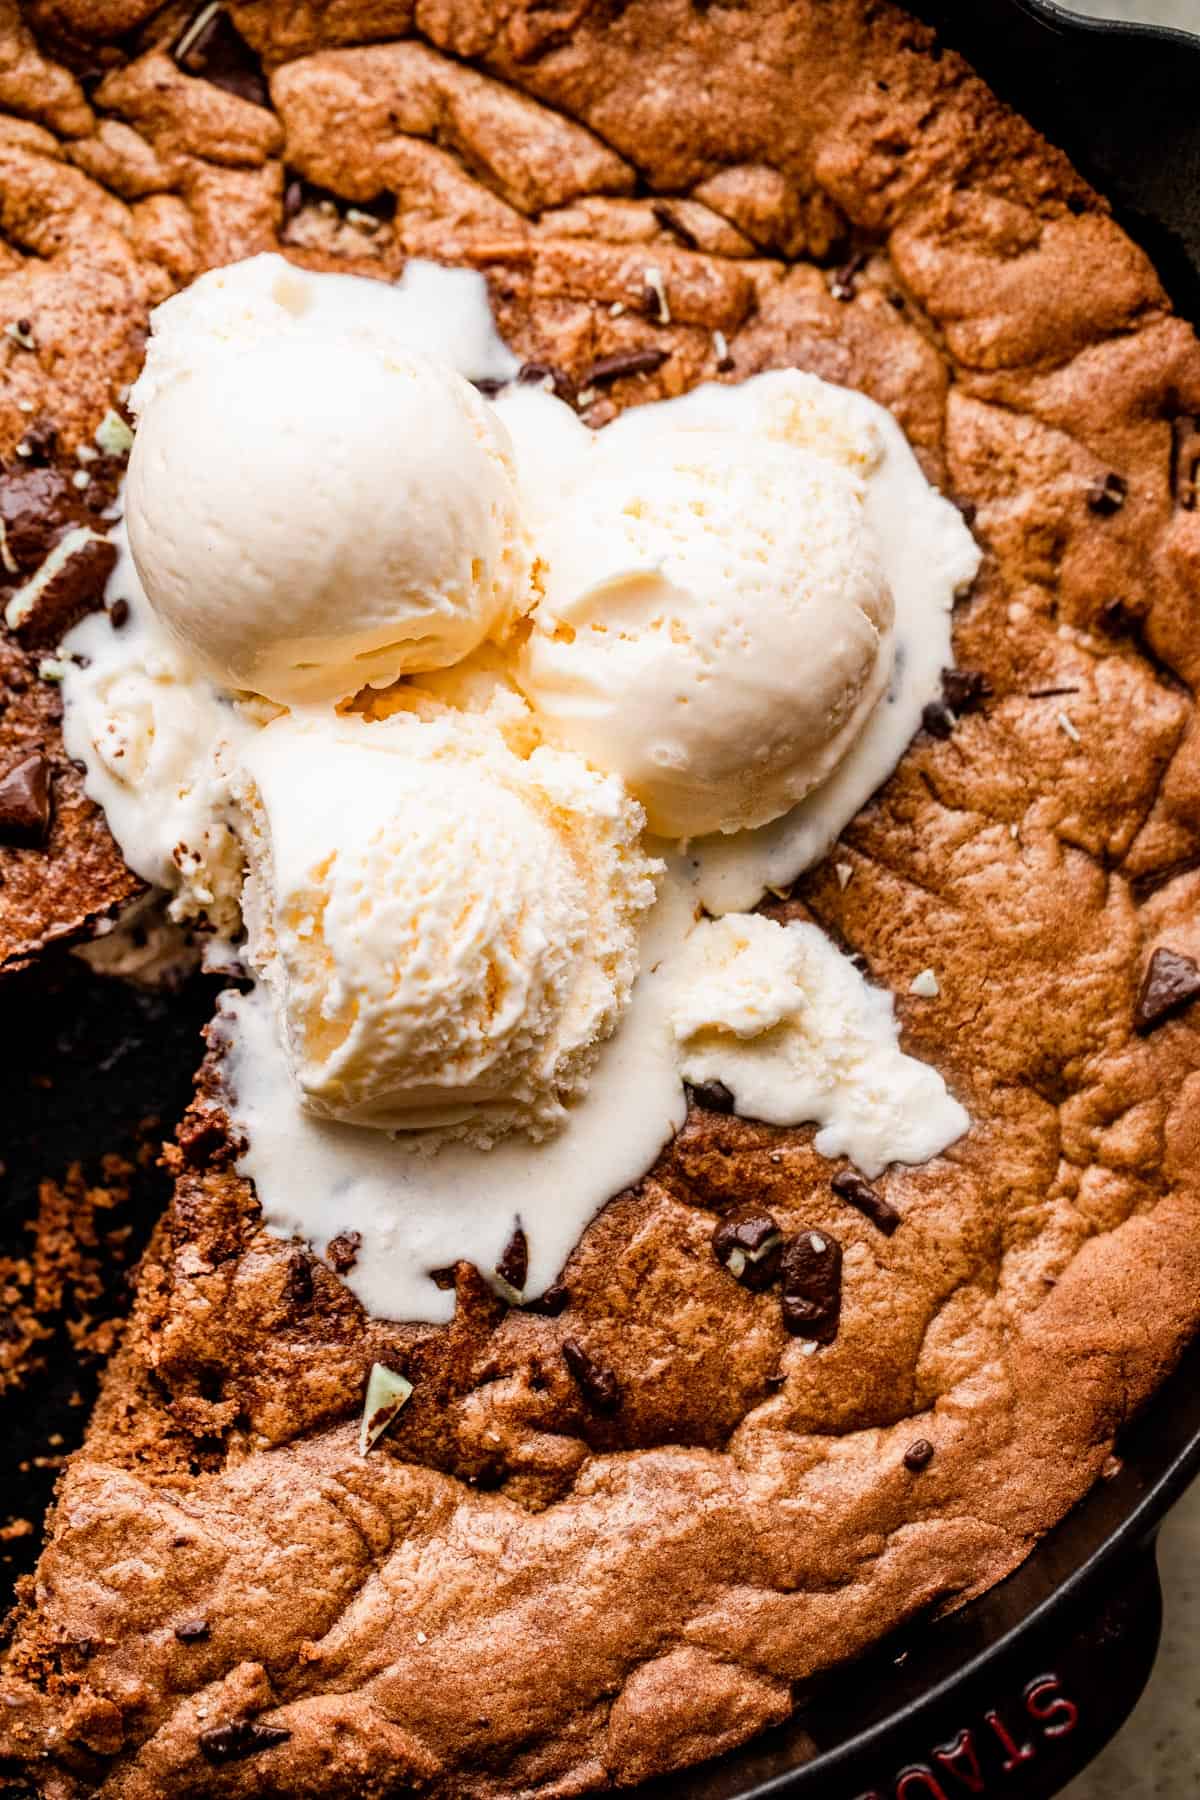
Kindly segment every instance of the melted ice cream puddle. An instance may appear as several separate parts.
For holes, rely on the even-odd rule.
[[[556,1136],[537,1144],[513,1135],[484,1152],[451,1142],[434,1153],[415,1139],[322,1122],[304,1111],[287,1074],[265,988],[224,998],[222,1012],[233,1119],[250,1146],[237,1167],[254,1180],[269,1230],[309,1241],[319,1252],[342,1231],[361,1234],[359,1258],[341,1277],[373,1316],[444,1321],[453,1314],[454,1295],[435,1288],[429,1273],[465,1257],[490,1277],[518,1221],[530,1245],[526,1295],[536,1296],[552,1283],[589,1222],[609,1199],[644,1176],[687,1115],[680,1063],[696,1080],[722,1079],[746,1099],[745,1112],[779,1122],[821,1121],[817,1144],[828,1155],[848,1154],[870,1175],[892,1160],[925,1161],[963,1133],[970,1122],[935,1070],[900,1052],[891,996],[869,985],[818,929],[757,918],[711,922],[698,917],[687,885],[669,873],[642,933],[641,966],[629,1010],[602,1051],[588,1090]],[[722,979],[698,985],[697,976],[716,963]],[[749,953],[732,938],[748,927]]]
[[[303,1111],[290,1081],[265,988],[223,1002],[233,1123],[250,1141],[241,1169],[254,1179],[267,1229],[323,1247],[342,1230],[359,1231],[363,1249],[344,1279],[376,1316],[445,1320],[454,1300],[433,1286],[428,1272],[462,1258],[493,1269],[519,1217],[530,1243],[529,1295],[549,1285],[595,1211],[649,1168],[686,1113],[680,1070],[728,1080],[745,1110],[793,1124],[816,1118],[825,1141],[873,1171],[889,1160],[926,1160],[962,1134],[968,1120],[936,1074],[900,1054],[890,998],[871,991],[825,938],[810,947],[843,1011],[829,1016],[796,986],[783,927],[769,940],[763,1029],[720,1000],[706,1005],[687,957],[699,932],[697,900],[716,913],[747,907],[815,861],[900,759],[950,660],[950,611],[955,591],[973,575],[979,556],[954,510],[927,485],[896,421],[864,396],[840,392],[848,416],[868,416],[885,449],[867,484],[867,515],[879,535],[896,601],[896,656],[891,691],[834,774],[786,817],[758,831],[695,842],[674,868],[643,930],[641,969],[627,1013],[601,1053],[586,1096],[571,1107],[561,1133],[537,1145],[515,1137],[484,1151],[450,1143],[434,1154],[423,1141],[318,1120]],[[64,681],[67,747],[88,765],[87,791],[99,801],[132,868],[173,893],[176,912],[216,911],[239,890],[242,858],[224,820],[227,762],[208,753],[220,741],[228,759],[264,716],[219,694],[165,638],[123,555],[108,594],[130,602],[130,623],[118,632],[102,614],[83,622],[63,646],[89,663],[69,666]],[[369,334],[383,328],[479,380],[511,379],[516,363],[496,335],[481,277],[412,262],[397,287],[349,276],[308,277],[274,257],[253,264],[265,301],[311,319],[324,312]],[[580,428],[562,404],[539,392],[514,392],[502,408],[539,506],[553,506],[553,487],[574,466]],[[754,404],[743,389],[707,389],[655,409],[635,409],[614,427],[636,445],[653,410],[680,420],[719,412],[722,428],[754,429]],[[801,1082],[778,1034],[829,1066]],[[858,1034],[847,1052],[847,1020]]]

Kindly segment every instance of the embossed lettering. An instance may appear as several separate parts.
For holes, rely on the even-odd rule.
[[[982,1793],[986,1787],[970,1730],[963,1729],[952,1742],[935,1748],[934,1759],[953,1775],[972,1793]]]
[[[1039,1677],[1027,1684],[1025,1691],[1026,1710],[1042,1727],[1044,1735],[1049,1738],[1063,1737],[1074,1730],[1079,1718],[1078,1707],[1061,1692],[1061,1681],[1057,1675],[1051,1673]]]
[[[1009,1732],[997,1712],[990,1711],[983,1716],[1007,1755],[1002,1768],[1006,1774],[1036,1757],[1036,1749],[1032,1744],[1026,1743],[1019,1746]]]
[[[897,1779],[895,1791],[897,1800],[910,1800],[910,1796],[925,1795],[931,1800],[949,1800],[932,1769],[923,1764],[913,1764],[902,1770]]]

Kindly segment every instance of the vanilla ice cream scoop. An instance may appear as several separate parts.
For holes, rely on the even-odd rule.
[[[462,716],[423,721],[405,713],[382,721],[313,713],[275,720],[246,747],[238,784],[250,872],[244,902],[252,962],[271,986],[293,1079],[309,1111],[348,1123],[394,1128],[459,1126],[484,1144],[517,1125],[541,1136],[561,1122],[565,1104],[584,1087],[598,1044],[611,1032],[628,999],[636,969],[636,918],[653,901],[656,867],[638,847],[643,815],[614,778],[597,774],[568,752],[540,749],[525,761],[511,752],[489,720]]]
[[[130,544],[146,592],[161,621],[214,680],[286,703],[338,699],[409,672],[447,667],[505,628],[529,602],[529,565],[508,435],[489,403],[447,363],[415,353],[361,307],[324,296],[321,305],[296,311],[290,281],[280,277],[278,299],[247,263],[248,300],[241,311],[231,304],[239,271],[228,271],[215,308],[192,290],[157,309],[145,372],[130,397],[139,418],[125,495]]]
[[[663,420],[640,432],[629,414],[630,429],[600,435],[590,468],[538,535],[546,588],[516,674],[552,737],[623,777],[658,835],[682,838],[759,826],[783,814],[826,778],[852,744],[887,685],[892,663],[892,597],[875,542],[867,529],[861,480],[846,463],[760,433],[677,427]]]

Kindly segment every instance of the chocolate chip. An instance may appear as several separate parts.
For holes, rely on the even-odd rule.
[[[43,844],[48,831],[51,811],[50,766],[44,755],[38,752],[21,761],[0,778],[0,844],[31,847]]]
[[[287,1729],[259,1724],[250,1720],[238,1720],[225,1725],[205,1730],[199,1734],[198,1743],[201,1753],[209,1763],[218,1766],[255,1755],[290,1739],[292,1734]]]
[[[314,1276],[310,1257],[304,1251],[296,1251],[289,1260],[285,1284],[285,1298],[294,1307],[298,1309],[306,1307],[312,1302],[314,1291]]]
[[[586,1401],[597,1411],[603,1413],[614,1413],[621,1405],[621,1392],[616,1376],[611,1370],[595,1361],[575,1338],[564,1339],[562,1347],[563,1356],[569,1370]]]
[[[46,466],[51,462],[57,449],[58,428],[49,421],[39,418],[26,428],[16,447],[16,454],[29,466]]]
[[[113,628],[118,630],[124,627],[128,621],[130,614],[130,606],[128,600],[121,598],[116,598],[111,604],[108,610],[110,622]]]
[[[853,256],[834,273],[830,287],[831,296],[840,302],[848,302],[854,297],[857,291],[856,277],[868,261],[867,252],[859,252]]]
[[[362,1241],[361,1234],[356,1231],[347,1231],[338,1234],[327,1243],[325,1254],[325,1258],[334,1271],[340,1274],[346,1273],[355,1266]]]
[[[834,1193],[857,1208],[886,1236],[891,1236],[901,1223],[901,1215],[895,1207],[872,1187],[852,1168],[838,1172],[832,1179],[831,1186]]]
[[[915,1441],[904,1453],[903,1460],[905,1467],[913,1472],[919,1472],[928,1466],[935,1454],[934,1445],[928,1440],[923,1438]]]
[[[652,373],[658,370],[668,358],[670,352],[662,348],[649,347],[611,354],[598,359],[590,368],[584,382],[585,387],[613,381],[625,377]]]
[[[183,1621],[174,1628],[174,1635],[183,1644],[205,1641],[210,1636],[210,1627],[207,1619],[199,1617]]]
[[[772,1283],[779,1271],[784,1236],[775,1218],[769,1212],[749,1206],[732,1213],[719,1221],[712,1234],[712,1247],[718,1262],[743,1286],[753,1292],[762,1291]]]
[[[830,1343],[836,1337],[840,1318],[842,1252],[840,1243],[825,1231],[807,1230],[787,1242],[783,1250],[781,1304],[785,1328],[792,1334],[822,1343]]]
[[[956,720],[953,712],[944,701],[933,701],[925,705],[922,712],[922,726],[930,735],[943,740],[949,739],[952,734]]]
[[[222,7],[205,5],[194,15],[177,38],[172,53],[179,67],[242,99],[262,107],[269,107],[269,92],[258,60]]]
[[[701,248],[698,238],[667,202],[654,200],[651,205],[652,214],[660,226],[674,234],[687,248],[695,251]]]
[[[510,1287],[519,1293],[523,1291],[528,1273],[528,1243],[525,1234],[518,1221],[495,1268],[496,1274]]]
[[[574,405],[576,390],[575,384],[565,370],[554,364],[536,360],[524,362],[518,371],[517,381],[522,384],[543,384],[549,380],[553,393],[568,404]]]
[[[449,1291],[454,1289],[456,1285],[456,1264],[429,1270],[429,1275],[435,1286],[441,1291]]]
[[[1200,996],[1200,967],[1191,957],[1161,946],[1151,956],[1136,1001],[1133,1020],[1135,1031],[1144,1035]]]
[[[986,676],[979,670],[959,668],[943,669],[941,680],[943,701],[957,715],[977,710],[992,693],[991,685]]]
[[[726,1084],[718,1080],[711,1080],[697,1084],[685,1084],[685,1090],[689,1103],[708,1111],[720,1114],[731,1114],[735,1105],[735,1096]]]
[[[1101,516],[1110,516],[1120,510],[1126,499],[1128,488],[1126,480],[1117,473],[1110,471],[1099,481],[1090,485],[1086,498],[1089,511]]]
[[[1195,510],[1200,502],[1200,416],[1182,415],[1171,419],[1172,441],[1170,471],[1171,491],[1177,505],[1186,510]]]
[[[568,1288],[556,1282],[546,1289],[541,1296],[525,1302],[523,1310],[544,1316],[557,1317],[566,1309],[570,1298]]]

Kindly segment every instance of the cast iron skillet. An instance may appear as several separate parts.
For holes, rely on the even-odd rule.
[[[872,1800],[1047,1800],[1090,1760],[1127,1717],[1153,1667],[1162,1615],[1153,1539],[1166,1510],[1200,1468],[1200,1342],[1119,1444],[1119,1464],[1007,1581],[946,1620],[912,1626],[867,1656],[811,1685],[791,1722],[726,1758],[644,1790],[644,1800],[669,1791],[672,1800]],[[1010,102],[1069,152],[1151,254],[1180,311],[1200,320],[1200,36],[1083,22],[1049,0],[909,0]],[[199,979],[174,994],[150,995],[91,977],[68,957],[5,990],[21,1029],[0,1035],[0,1110],[5,1164],[0,1165],[0,1254],[26,1250],[22,1222],[35,1214],[39,1177],[93,1157],[97,1144],[134,1151],[147,1111],[167,1130],[185,1106],[216,988]],[[41,1519],[61,1453],[78,1443],[95,1383],[62,1329],[45,1348],[48,1367],[36,1390],[0,1400],[0,1527],[13,1518]],[[135,1248],[166,1201],[166,1180],[147,1168],[120,1223]],[[38,1536],[0,1538],[0,1611],[11,1579],[33,1563]],[[108,1292],[85,1295],[78,1305],[92,1314],[122,1309],[109,1271]]]

